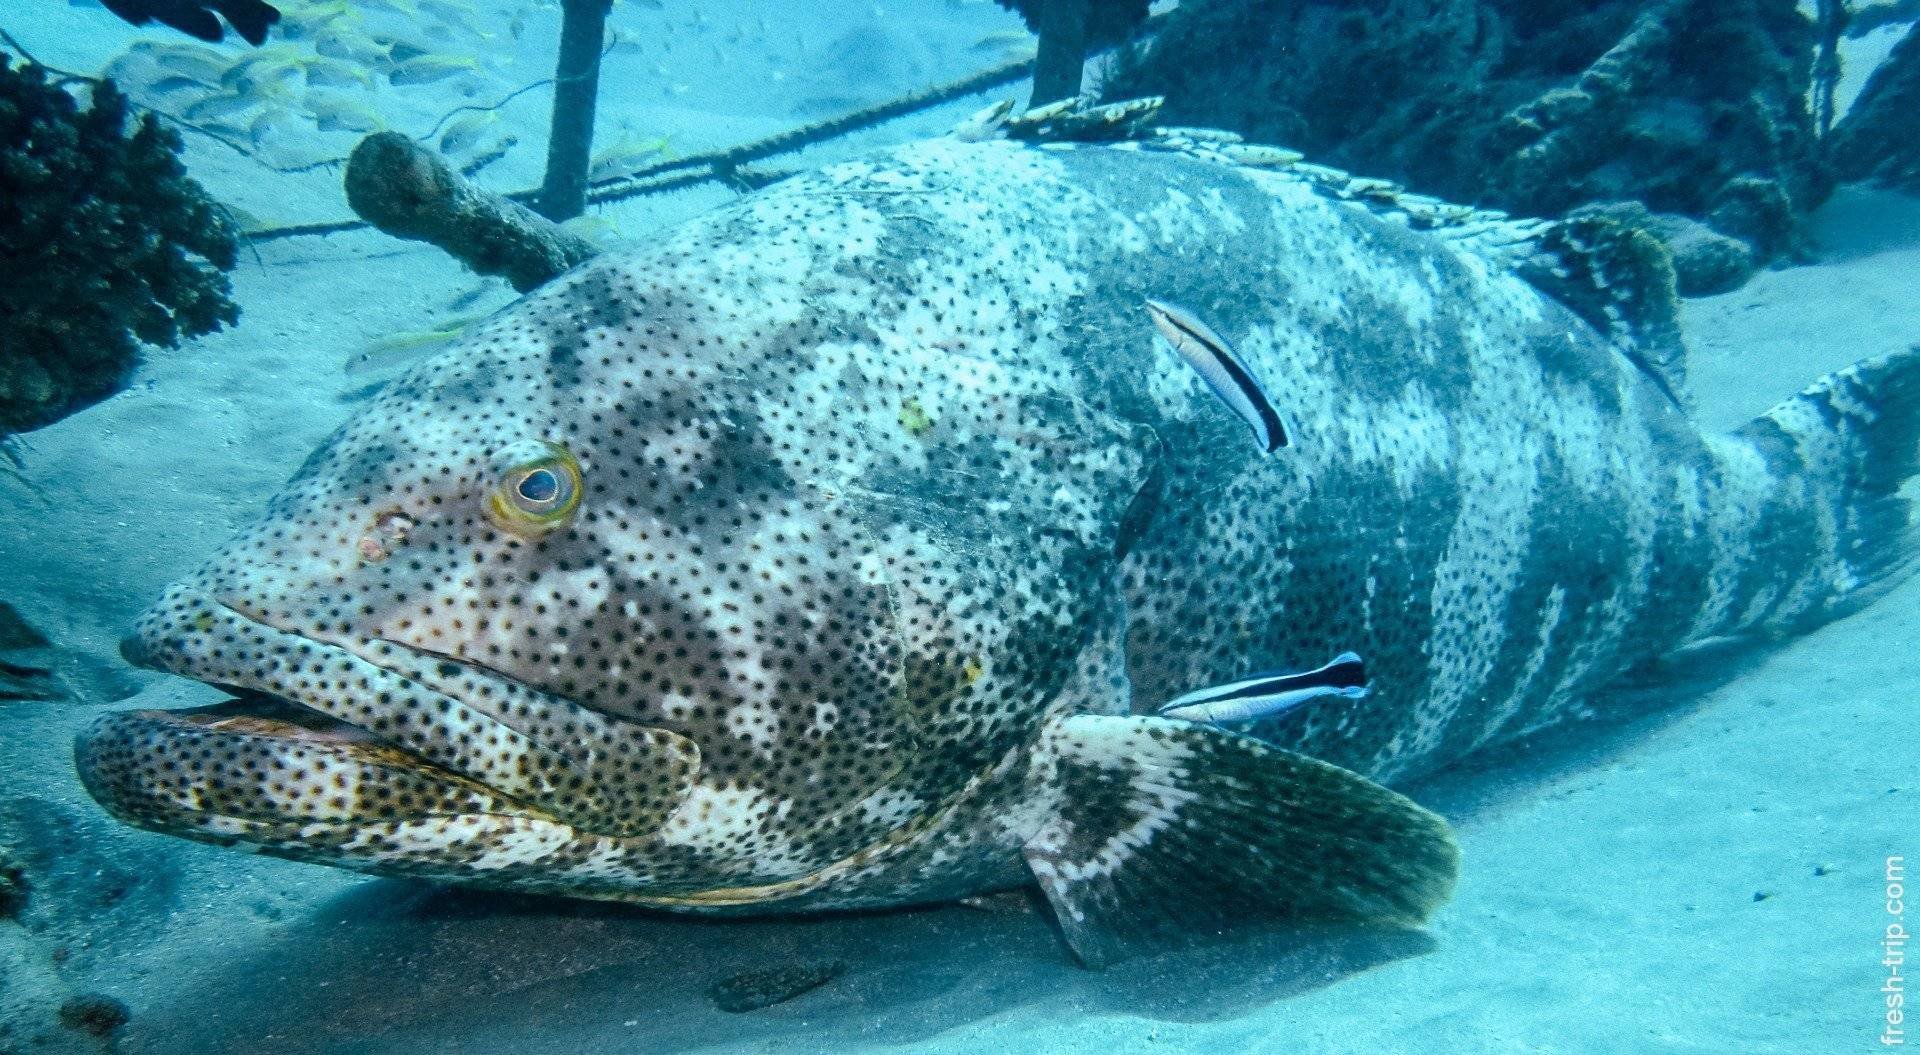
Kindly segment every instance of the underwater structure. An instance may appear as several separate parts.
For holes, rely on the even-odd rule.
[[[560,222],[584,213],[591,160],[603,40],[612,0],[562,0],[563,19],[554,80],[554,93],[545,178],[534,207],[541,215]]]
[[[504,277],[517,291],[528,292],[599,252],[591,242],[506,197],[482,190],[452,169],[445,159],[400,133],[385,132],[366,137],[349,158],[344,181],[348,202],[362,218],[394,237],[428,242],[444,250],[478,274]],[[568,193],[584,200],[584,182],[569,185]]]
[[[1404,183],[1415,190],[1528,215],[1560,216],[1583,206],[1639,202],[1672,246],[1683,293],[1710,293],[1736,286],[1757,266],[1799,252],[1803,219],[1830,191],[1808,100],[1818,31],[1792,0],[1621,0],[1589,5],[1519,0],[1213,0],[1177,8],[1150,44],[1133,50],[1103,87],[1109,98],[1163,94],[1169,121],[1232,129],[1261,141],[1285,143],[1329,164]]]
[[[1845,118],[1835,128],[1831,146],[1831,160],[1836,173],[1844,179],[1866,181],[1910,193],[1920,193],[1920,31],[1909,29],[1884,65],[1877,69]]]
[[[179,159],[180,137],[150,114],[132,117],[127,100],[111,81],[94,82],[86,107],[37,67],[19,66],[0,53],[0,423],[0,435],[40,427],[118,391],[137,363],[142,344],[170,347],[234,323],[238,317],[228,277],[238,250],[233,228],[219,206],[187,175]]]
[[[1038,106],[1079,95],[1082,89],[1083,67],[1089,52],[1112,47],[1127,40],[1146,20],[1149,7],[1147,0],[997,0],[1003,6],[1018,13],[1039,39],[1030,101]]]

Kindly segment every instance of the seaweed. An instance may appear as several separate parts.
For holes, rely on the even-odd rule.
[[[238,321],[227,273],[235,264],[236,237],[221,208],[184,172],[179,135],[147,115],[130,120],[128,102],[110,80],[94,84],[87,108],[35,66],[16,67],[0,54],[0,435],[37,428],[106,397],[125,385],[144,344],[171,347]]]
[[[1179,7],[1152,45],[1130,51],[1103,87],[1108,99],[1164,94],[1166,121],[1229,128],[1256,141],[1283,143],[1337,167],[1396,180],[1424,193],[1529,215],[1558,216],[1592,203],[1639,201],[1655,212],[1691,217],[1749,245],[1759,263],[1798,252],[1801,220],[1831,191],[1808,100],[1820,30],[1791,0],[1612,0],[1591,4],[1552,0],[1204,0]],[[1716,212],[1748,225],[1743,231],[1721,227]]]

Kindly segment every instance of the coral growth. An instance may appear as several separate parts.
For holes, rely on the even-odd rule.
[[[1690,217],[1668,213],[1653,213],[1638,201],[1587,204],[1570,212],[1571,217],[1603,216],[1625,226],[1647,232],[1664,244],[1672,262],[1677,292],[1684,296],[1705,296],[1728,292],[1744,284],[1755,271],[1755,255],[1751,243],[1722,233]]]
[[[1285,144],[1338,167],[1399,180],[1427,193],[1532,215],[1557,216],[1584,204],[1632,200],[1657,213],[1694,217],[1747,244],[1761,262],[1794,251],[1797,220],[1829,190],[1817,153],[1807,98],[1817,32],[1793,0],[1610,0],[1589,4],[1558,0],[1209,0],[1178,8],[1153,46],[1131,55],[1105,86],[1109,99],[1164,94],[1168,121],[1228,128],[1261,141]],[[1739,231],[1718,226],[1722,204],[1727,215],[1759,227]]]
[[[1920,29],[1909,29],[1883,66],[1877,69],[1850,111],[1836,129],[1831,144],[1833,165],[1844,179],[1865,180],[1912,193],[1920,193]]]
[[[14,68],[0,55],[0,264],[0,434],[40,427],[111,394],[125,383],[143,343],[170,346],[238,320],[226,273],[235,263],[236,237],[219,209],[183,171],[179,137],[149,116],[130,122],[126,100],[109,81],[96,84],[87,109],[35,67]]]

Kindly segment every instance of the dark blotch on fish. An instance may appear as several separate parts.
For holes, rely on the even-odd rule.
[[[709,996],[720,1010],[731,1013],[743,1013],[785,1002],[825,985],[845,973],[847,965],[841,961],[826,962],[753,970],[735,975],[713,985],[709,990]]]

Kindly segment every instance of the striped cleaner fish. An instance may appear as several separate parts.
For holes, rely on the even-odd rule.
[[[1285,429],[1266,392],[1251,370],[1211,328],[1185,309],[1149,299],[1145,304],[1156,327],[1169,344],[1205,381],[1215,394],[1248,424],[1262,450],[1270,453],[1288,444]]]
[[[1838,372],[1731,435],[1702,435],[1687,415],[1668,267],[1640,234],[1596,220],[1528,224],[1433,201],[1212,137],[1161,132],[1111,145],[932,139],[796,177],[557,279],[394,381],[310,457],[257,523],[147,611],[125,649],[131,659],[230,689],[235,700],[191,711],[126,711],[101,718],[76,745],[85,785],[118,817],[163,832],[348,868],[725,915],[932,903],[1037,882],[1072,949],[1090,965],[1240,918],[1328,918],[1417,926],[1449,895],[1458,856],[1445,822],[1387,787],[1574,715],[1625,672],[1708,643],[1803,628],[1868,597],[1911,553],[1901,484],[1915,471],[1920,355],[1904,352]],[[1233,730],[1156,715],[1170,699],[1262,670],[1300,670],[1350,649],[1368,660],[1365,697],[1285,708]],[[1144,301],[1183,305],[1283,401],[1291,444],[1273,455],[1158,336]]]
[[[1332,698],[1363,699],[1368,691],[1363,661],[1357,654],[1347,651],[1321,667],[1306,672],[1262,674],[1224,685],[1193,691],[1164,704],[1157,713],[1165,717],[1212,723],[1243,722],[1280,715],[1305,703]]]

